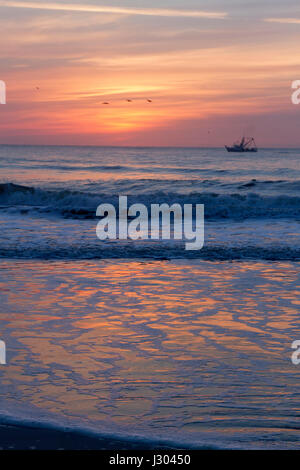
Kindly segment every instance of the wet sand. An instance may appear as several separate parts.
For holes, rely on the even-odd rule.
[[[171,447],[191,446],[201,449],[299,449],[299,368],[292,363],[292,342],[299,339],[299,264],[288,262],[209,262],[188,260],[144,262],[138,260],[84,261],[8,261],[1,260],[1,338],[6,342],[7,364],[0,367],[0,422],[18,427],[2,428],[0,447],[56,449],[145,449],[163,443]]]
[[[89,436],[78,432],[71,432],[53,429],[18,426],[14,425],[0,424],[0,450],[143,450],[166,449],[172,448],[162,444],[153,444],[140,441],[102,437],[98,437]]]

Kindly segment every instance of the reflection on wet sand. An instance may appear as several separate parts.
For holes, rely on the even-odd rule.
[[[276,446],[293,448],[298,445],[299,392],[296,385],[300,369],[291,364],[291,341],[300,338],[298,314],[299,310],[299,265],[291,263],[213,263],[197,261],[156,262],[122,261],[41,262],[1,261],[2,280],[0,284],[1,306],[1,335],[7,342],[8,366],[0,370],[4,393],[0,407],[7,410],[21,404],[30,416],[51,416],[64,422],[72,422],[101,431],[161,437],[190,442],[242,447]]]

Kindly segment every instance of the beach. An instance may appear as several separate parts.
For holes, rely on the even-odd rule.
[[[295,449],[299,447],[299,367],[292,362],[292,342],[300,339],[299,312],[300,208],[298,150],[264,150],[264,165],[255,157],[243,156],[224,163],[222,149],[129,149],[74,147],[5,147],[0,148],[2,175],[0,197],[1,215],[0,252],[1,340],[5,341],[7,364],[0,366],[0,447],[22,449],[160,449]],[[120,194],[127,195],[131,202],[160,202],[205,203],[205,242],[203,250],[187,252],[182,241],[110,240],[102,242],[96,238],[96,205],[105,202],[116,202]]]
[[[93,436],[78,432],[73,431],[64,431],[56,429],[29,426],[11,425],[0,425],[0,438],[1,446],[0,450],[53,450],[69,450],[73,451],[92,450],[144,450],[169,450],[175,448],[159,443],[152,444],[146,441],[140,440],[133,440],[119,439],[108,437]]]
[[[299,266],[295,263],[241,263],[185,261],[73,261],[31,262],[15,261],[1,261],[2,283],[2,332],[7,344],[7,365],[1,368],[2,393],[0,404],[3,419],[18,418],[18,423],[76,429],[131,440],[148,439],[154,446],[159,440],[168,441],[171,446],[197,446],[201,448],[296,448],[299,444],[298,419],[298,388],[299,370],[291,361],[291,342],[299,336],[298,310]]]

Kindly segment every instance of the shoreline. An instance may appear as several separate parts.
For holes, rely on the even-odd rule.
[[[144,450],[177,449],[189,449],[189,446],[174,446],[170,444],[146,441],[139,439],[120,438],[88,435],[79,431],[63,430],[30,426],[23,426],[12,424],[0,424],[0,450]]]

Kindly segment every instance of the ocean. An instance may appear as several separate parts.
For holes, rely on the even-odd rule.
[[[262,149],[256,154],[230,154],[219,148],[143,148],[44,146],[2,146],[0,150],[0,339],[6,342],[8,364],[0,366],[0,422],[82,431],[97,436],[123,437],[132,441],[165,442],[169,445],[199,448],[298,449],[300,440],[299,367],[291,362],[292,342],[300,339],[299,311],[300,211],[300,149]],[[129,203],[205,204],[205,242],[202,250],[186,251],[182,240],[99,240],[96,235],[96,207],[102,203],[118,204],[119,195],[127,195]]]

